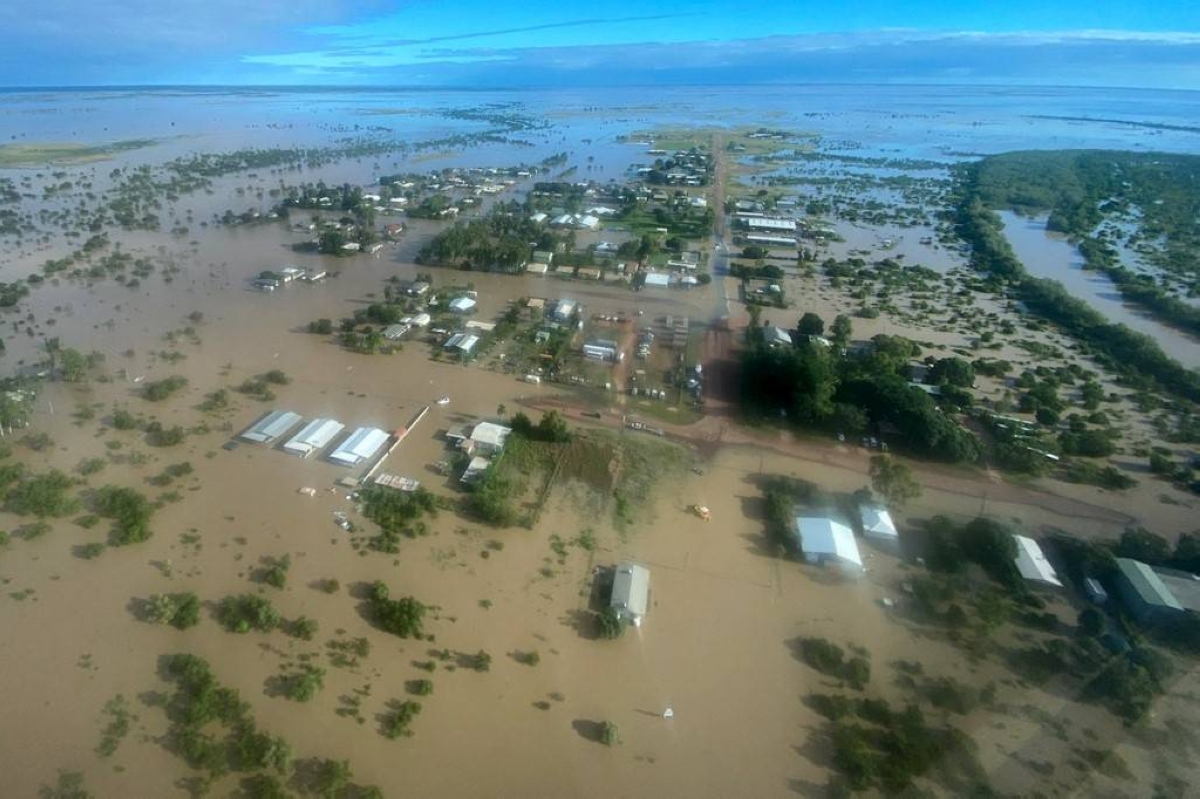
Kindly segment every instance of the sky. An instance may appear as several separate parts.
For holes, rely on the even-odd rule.
[[[611,0],[600,3],[476,0],[41,0],[33,4],[0,3],[0,86],[185,85],[336,85],[486,87],[784,83],[958,83],[1152,87],[1200,90],[1200,0],[1003,0],[996,2],[909,0],[758,0],[754,2]]]

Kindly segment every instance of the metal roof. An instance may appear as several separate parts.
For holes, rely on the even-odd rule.
[[[610,606],[618,610],[627,612],[639,617],[645,616],[648,606],[648,600],[650,575],[648,569],[638,564],[624,563],[618,565],[615,574]]]
[[[893,539],[898,537],[898,532],[888,510],[882,507],[873,505],[864,505],[860,511],[863,530],[865,535]]]
[[[1017,545],[1017,555],[1014,560],[1017,568],[1023,578],[1027,580],[1035,581],[1062,588],[1062,583],[1058,578],[1054,569],[1045,556],[1037,542],[1027,536],[1013,535]]]
[[[314,420],[301,429],[296,435],[283,445],[284,450],[305,457],[324,448],[344,429],[344,425],[333,419],[319,418]]]
[[[1148,605],[1167,608],[1179,611],[1184,609],[1178,601],[1154,571],[1147,564],[1134,560],[1117,557],[1116,562],[1118,568],[1128,581],[1141,600]]]
[[[798,539],[801,549],[805,554],[832,555],[843,561],[862,566],[862,562],[853,531],[845,525],[826,517],[796,517],[795,521]]]
[[[377,428],[361,427],[356,430],[329,456],[330,460],[353,466],[373,456],[388,439],[388,433]]]
[[[301,416],[293,412],[277,410],[267,414],[252,426],[242,433],[240,437],[248,441],[259,443],[269,443],[279,438],[302,420]]]
[[[496,448],[502,448],[506,439],[511,432],[511,428],[488,422],[480,422],[473,429],[470,437],[475,442]]]

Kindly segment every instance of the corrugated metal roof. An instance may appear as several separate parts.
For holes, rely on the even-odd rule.
[[[898,532],[888,511],[884,508],[872,505],[866,505],[861,508],[861,518],[864,534],[884,538],[898,538]]]
[[[258,443],[269,443],[277,439],[301,421],[302,417],[294,412],[277,410],[266,415],[240,435],[242,439]]]
[[[862,561],[853,532],[847,526],[826,517],[796,517],[795,522],[801,550],[806,554],[833,555],[844,561],[862,566]]]
[[[650,578],[648,569],[640,565],[629,563],[621,563],[616,570],[610,607],[640,617],[645,615],[648,607],[649,582]]]
[[[330,455],[330,459],[348,465],[354,465],[373,456],[386,441],[389,434],[377,428],[361,427],[356,430]]]
[[[1182,606],[1154,571],[1146,564],[1138,561],[1117,557],[1116,562],[1118,568],[1129,582],[1142,601],[1148,605],[1168,608],[1179,611],[1183,610]]]
[[[1017,555],[1014,561],[1017,568],[1024,579],[1061,587],[1062,583],[1057,577],[1056,572],[1043,553],[1039,544],[1031,538],[1019,535],[1013,535],[1017,545]]]
[[[344,425],[334,419],[318,418],[308,424],[283,446],[286,451],[306,457],[314,452],[322,449],[326,446],[344,429]]]

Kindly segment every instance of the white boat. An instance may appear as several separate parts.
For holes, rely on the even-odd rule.
[[[440,406],[444,406],[450,404],[450,399],[448,395],[444,395],[436,399],[436,403]]]

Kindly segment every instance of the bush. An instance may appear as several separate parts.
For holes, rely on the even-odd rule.
[[[115,545],[124,545],[141,542],[149,539],[152,534],[148,524],[154,512],[154,506],[142,495],[134,489],[109,485],[102,488],[96,492],[93,502],[95,513],[115,521],[111,542]]]
[[[165,400],[188,384],[187,379],[181,376],[172,376],[164,379],[146,384],[143,390],[143,397],[150,401],[157,402]]]
[[[811,667],[824,674],[843,680],[856,690],[862,690],[870,680],[870,664],[864,657],[856,657],[846,660],[844,649],[824,639],[816,638],[800,638],[799,643],[800,658]]]
[[[407,597],[397,600],[391,600],[386,586],[381,582],[377,582],[372,585],[369,597],[372,618],[384,630],[403,638],[422,638],[422,624],[426,609],[423,604],[411,597]]]
[[[157,594],[150,597],[148,604],[147,618],[152,622],[171,625],[181,630],[194,626],[199,622],[200,601],[194,593],[188,592],[183,593]]]
[[[124,409],[117,409],[113,415],[113,427],[118,430],[134,430],[138,425],[136,417],[131,413]]]
[[[402,736],[409,736],[413,734],[409,728],[412,722],[421,711],[422,707],[420,703],[412,700],[407,700],[403,702],[395,703],[394,708],[383,720],[383,734],[390,739],[395,739]]]
[[[49,517],[60,517],[75,512],[79,506],[79,501],[68,493],[73,484],[72,478],[56,469],[46,473],[26,478],[17,483],[8,493],[5,504],[5,510],[20,515],[32,515],[40,518]]]
[[[603,745],[611,747],[619,742],[619,730],[615,723],[609,721],[605,721],[600,723],[599,740]]]
[[[601,638],[610,639],[615,639],[620,637],[624,633],[626,625],[614,608],[607,608],[596,615],[598,632]]]
[[[419,696],[427,696],[433,693],[433,682],[427,679],[419,679],[415,680],[411,680],[406,683],[406,690],[411,694]]]
[[[286,385],[290,384],[291,380],[282,370],[275,369],[269,371],[263,375],[263,380],[268,383],[275,385]]]
[[[283,695],[290,700],[301,702],[307,702],[312,700],[323,686],[325,670],[305,663],[300,671],[285,675],[281,679],[281,686]]]
[[[243,594],[238,596],[225,597],[217,607],[217,619],[227,630],[241,634],[246,633],[253,629],[262,632],[269,632],[280,624],[281,616],[268,599],[254,594]]]
[[[318,630],[318,622],[305,616],[300,616],[288,625],[288,633],[294,637],[306,641],[311,641]]]

